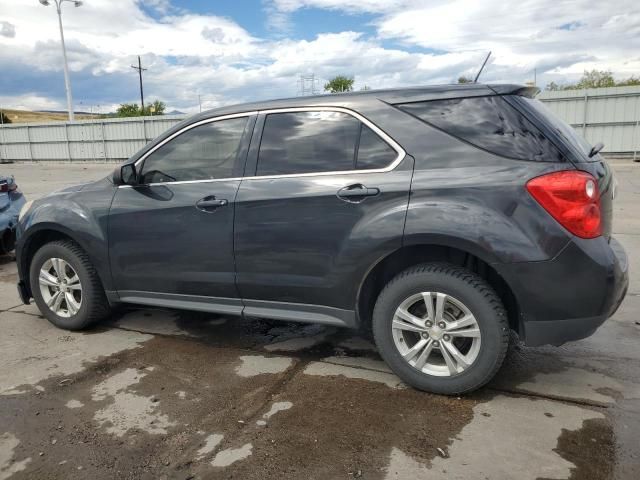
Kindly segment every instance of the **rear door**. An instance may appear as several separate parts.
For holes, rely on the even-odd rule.
[[[236,291],[233,252],[233,230],[234,202],[241,179],[247,149],[255,117],[239,116],[234,118],[211,119],[188,126],[149,154],[138,167],[140,174],[140,184],[136,186],[119,186],[113,201],[109,218],[109,249],[113,280],[121,298],[126,301],[142,303],[153,303],[197,308],[198,302],[227,304],[230,312],[238,313],[242,310]]]
[[[364,118],[345,109],[303,108],[263,112],[258,120],[247,165],[247,176],[243,179],[236,202],[235,241],[237,284],[245,306],[245,313],[251,315],[268,314],[272,317],[333,323],[350,323],[354,320],[353,307],[360,280],[370,265],[390,251],[400,247],[413,165],[400,146]]]

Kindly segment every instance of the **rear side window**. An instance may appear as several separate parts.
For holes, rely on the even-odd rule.
[[[394,161],[398,154],[392,147],[369,127],[353,116],[343,112],[327,111],[308,111],[267,114],[265,122],[258,157],[257,176],[314,173],[387,168]]]
[[[267,115],[260,146],[257,170],[257,175],[275,175],[352,170],[353,168],[360,125],[357,119],[346,113],[327,111],[310,111],[306,112],[276,113]]]
[[[499,96],[490,96],[409,103],[398,105],[399,108],[438,128],[475,146],[501,156],[522,160],[556,162],[565,160],[557,149],[533,123]]]
[[[369,169],[378,169],[387,167],[394,161],[398,154],[391,146],[366,125],[362,124],[361,133],[358,149],[356,169],[360,170]]]
[[[569,125],[557,116],[539,100],[520,96],[516,96],[514,99],[517,103],[525,111],[536,116],[558,135],[563,143],[578,151],[578,155],[572,156],[571,160],[580,162],[591,161],[598,161],[597,155],[590,159],[588,156],[591,150],[592,146]]]

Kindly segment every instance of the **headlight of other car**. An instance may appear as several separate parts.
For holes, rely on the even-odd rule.
[[[33,200],[29,201],[28,201],[24,204],[19,213],[18,220],[20,221],[23,217],[29,210],[33,202]]]

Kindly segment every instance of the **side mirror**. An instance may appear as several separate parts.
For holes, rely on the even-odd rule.
[[[136,185],[138,182],[137,174],[135,164],[131,163],[123,165],[116,169],[114,173],[114,183],[118,185]]]

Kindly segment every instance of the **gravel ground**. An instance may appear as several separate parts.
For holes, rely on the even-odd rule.
[[[620,186],[614,230],[631,257],[631,290],[620,311],[591,338],[559,347],[528,348],[515,344],[495,381],[478,393],[460,398],[424,394],[407,387],[387,369],[368,340],[342,329],[156,309],[124,309],[90,332],[74,333],[55,329],[42,318],[34,305],[22,306],[15,292],[16,270],[12,256],[0,257],[0,444],[0,479],[148,478],[347,479],[514,479],[635,479],[640,478],[640,299],[640,204],[640,165],[615,162]],[[0,166],[0,173],[12,173],[29,199],[67,185],[99,178],[113,170],[114,164],[29,164]]]

